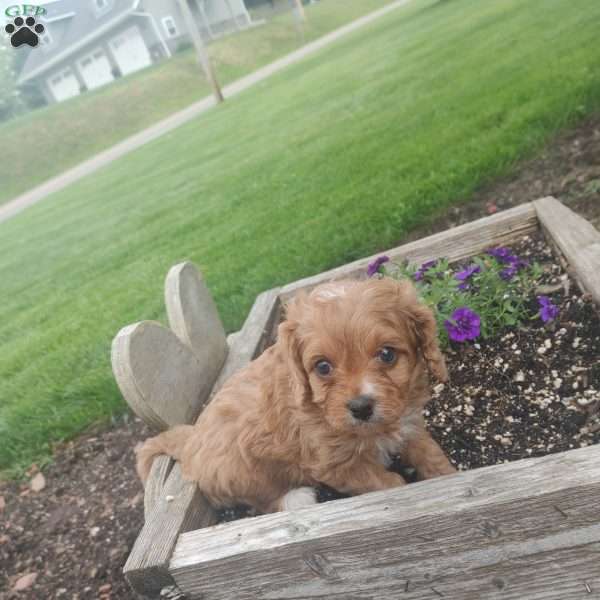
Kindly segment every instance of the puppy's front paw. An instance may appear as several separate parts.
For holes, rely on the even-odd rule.
[[[281,510],[286,511],[291,511],[311,506],[317,503],[317,499],[316,490],[311,487],[300,487],[290,491],[283,496],[280,501]]]
[[[417,470],[420,476],[420,479],[429,479],[446,475],[456,474],[457,470],[449,461],[437,461],[426,465],[422,465],[420,469]]]

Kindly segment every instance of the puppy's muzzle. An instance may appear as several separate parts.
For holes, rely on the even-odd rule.
[[[369,421],[373,415],[375,402],[372,397],[365,395],[360,395],[347,402],[348,409],[354,418],[361,421]]]

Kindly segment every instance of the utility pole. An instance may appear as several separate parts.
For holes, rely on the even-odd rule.
[[[178,0],[178,2],[196,50],[199,62],[211,87],[217,103],[223,102],[224,98],[209,58],[203,41],[192,12],[186,0]]]
[[[297,14],[298,18],[301,22],[306,22],[306,15],[302,1],[303,0],[293,0],[293,4],[295,5],[295,10]]]

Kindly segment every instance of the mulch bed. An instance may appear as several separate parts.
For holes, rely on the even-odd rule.
[[[92,431],[59,449],[54,462],[43,472],[45,487],[38,492],[31,491],[30,481],[5,483],[0,490],[6,504],[2,511],[0,502],[0,599],[27,598],[39,600],[114,599],[125,600],[136,598],[123,578],[121,570],[143,522],[143,488],[135,476],[133,448],[135,443],[151,433],[140,421],[129,418],[108,430]],[[20,576],[38,574],[28,591],[10,592]],[[36,467],[30,470],[31,481],[35,483]]]
[[[592,305],[573,288],[552,295],[561,304],[560,322],[544,328],[539,321],[532,321],[525,331],[508,333],[495,340],[480,341],[479,348],[455,347],[447,352],[452,384],[437,388],[427,410],[431,431],[452,458],[462,469],[559,451],[599,442],[598,415],[600,368],[591,365],[591,358],[600,356],[600,324]],[[150,433],[138,420],[129,417],[107,428],[93,430],[58,449],[53,464],[44,470],[45,485],[38,491],[31,491],[30,480],[35,480],[36,470],[33,466],[26,480],[0,483],[0,600],[65,598],[71,600],[92,598],[128,600],[136,598],[123,579],[121,569],[143,522],[143,499],[134,469],[132,448]],[[513,176],[481,190],[471,202],[452,209],[410,235],[412,240],[548,194],[555,196],[600,226],[600,119],[592,119],[554,141],[537,159],[523,163]],[[20,576],[35,573],[35,581],[22,592],[12,591]],[[530,251],[547,263],[546,250],[534,241]],[[322,491],[322,500],[336,496]],[[560,277],[559,266],[549,276]],[[222,514],[224,520],[234,515]]]

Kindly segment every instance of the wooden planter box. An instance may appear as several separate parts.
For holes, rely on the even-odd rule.
[[[216,600],[341,599],[465,599],[600,598],[600,446],[468,471],[387,491],[367,494],[296,511],[273,514],[215,526],[215,514],[195,485],[183,481],[178,465],[166,457],[156,458],[145,493],[145,522],[123,571],[133,588],[141,594],[156,598],[165,587],[173,586],[190,599]],[[152,322],[139,323],[121,330],[113,344],[113,370],[124,396],[136,412],[157,430],[176,423],[193,422],[201,409],[232,373],[257,356],[272,341],[283,303],[301,289],[309,289],[325,281],[363,276],[372,256],[338,268],[260,294],[241,331],[226,338],[212,299],[194,267],[187,262],[172,269],[166,281],[166,305],[172,332]],[[418,264],[440,256],[456,262],[496,245],[508,244],[540,227],[579,285],[600,304],[600,232],[553,198],[545,198],[385,252],[393,259],[407,259]]]

